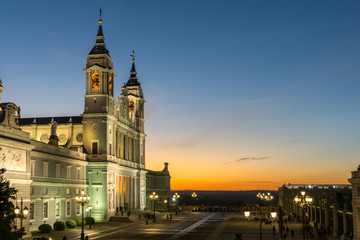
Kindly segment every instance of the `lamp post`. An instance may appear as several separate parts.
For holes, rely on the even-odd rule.
[[[192,195],[191,195],[194,200],[194,206],[195,204],[197,195],[196,192],[193,192]]]
[[[260,240],[262,240],[262,224],[263,216],[261,212],[261,200],[269,202],[271,202],[273,198],[274,197],[270,194],[272,193],[267,192],[269,193],[258,193],[257,196],[259,200],[259,213],[260,229]]]
[[[166,198],[164,201],[165,209],[166,212],[167,210],[167,206],[168,200]]]
[[[82,240],[86,239],[84,237],[84,205],[90,201],[90,195],[85,195],[85,191],[83,190],[82,190],[80,195],[76,195],[75,199],[78,204],[81,204],[82,208],[82,225],[81,240]]]
[[[157,196],[155,192],[153,192],[150,196],[150,198],[153,202],[154,206],[153,204],[154,216],[154,217],[153,221],[156,222],[155,211],[155,202],[157,198],[158,200],[158,194]]]
[[[301,191],[300,195],[295,197],[295,199],[294,199],[296,203],[297,204],[301,207],[302,211],[302,215],[303,229],[303,239],[305,240],[305,207],[306,206],[310,205],[313,199],[309,196],[307,196],[305,191]]]
[[[92,206],[88,206],[87,210],[90,214],[89,228],[90,230],[91,228],[92,220],[91,216]]]
[[[20,209],[17,205],[14,210],[14,211],[16,215],[16,217],[20,218],[20,223],[21,239],[22,239],[23,234],[24,236],[23,222],[23,218],[26,218],[27,214],[28,216],[29,211],[27,207],[24,207],[23,209],[23,198],[21,198],[21,200]]]
[[[178,213],[177,211],[178,207],[178,200],[180,197],[181,196],[177,193],[176,192],[173,196],[174,201],[175,199],[176,205],[176,216]]]
[[[250,211],[244,211],[244,214],[247,220],[250,216]]]

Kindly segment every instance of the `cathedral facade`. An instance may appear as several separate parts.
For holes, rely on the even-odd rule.
[[[81,210],[79,205],[75,201],[75,197],[83,188],[91,197],[90,204],[92,208],[91,215],[98,221],[105,221],[122,209],[130,210],[135,209],[144,210],[151,209],[146,182],[158,183],[151,186],[151,191],[158,190],[160,199],[169,199],[170,193],[170,177],[167,162],[163,171],[151,171],[146,169],[145,162],[144,99],[143,91],[137,77],[134,57],[132,61],[129,80],[121,87],[121,94],[114,99],[114,79],[115,75],[112,59],[106,47],[101,18],[95,43],[86,60],[85,77],[85,101],[83,114],[79,116],[28,118],[20,118],[20,111],[14,103],[3,103],[1,111],[2,117],[0,127],[0,150],[9,154],[1,164],[7,171],[5,177],[19,190],[18,199],[22,198],[25,204],[30,210],[29,217],[26,221],[30,230],[35,231],[42,222],[52,224],[56,221],[64,221],[79,218]],[[22,163],[14,162],[11,151],[17,154]],[[9,143],[6,139],[6,135],[12,135],[13,142]]]

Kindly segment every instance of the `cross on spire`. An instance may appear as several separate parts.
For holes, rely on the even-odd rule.
[[[100,15],[100,20],[102,17],[102,9],[100,7],[99,11]]]

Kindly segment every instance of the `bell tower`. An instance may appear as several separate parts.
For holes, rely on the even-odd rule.
[[[84,113],[104,113],[113,114],[114,112],[115,100],[113,96],[114,82],[115,73],[113,69],[113,62],[107,49],[104,41],[105,39],[102,28],[102,20],[100,15],[98,32],[96,36],[96,41],[93,48],[88,55],[86,64],[86,68],[84,71],[86,75],[86,87],[85,102]]]
[[[138,80],[135,65],[135,56],[131,54],[132,58],[132,65],[129,79],[125,85],[121,89],[121,94],[119,97],[118,101],[121,102],[124,107],[128,110],[128,115],[130,119],[133,123],[134,128],[141,133],[144,134],[144,106],[145,100],[143,95],[143,91]]]

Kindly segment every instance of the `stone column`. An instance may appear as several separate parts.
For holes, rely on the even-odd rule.
[[[140,190],[139,177],[135,177],[134,182],[134,191],[135,207],[133,208],[138,209],[140,208],[140,203],[139,192]]]
[[[128,176],[124,177],[126,178],[126,183],[125,181],[126,187],[126,204],[124,205],[127,205],[127,208],[130,208],[130,183],[129,178]]]
[[[319,227],[323,226],[323,219],[322,208],[322,204],[320,204],[319,209]]]
[[[121,189],[120,190],[121,198],[120,203],[123,208],[125,203],[125,198],[124,187],[125,189],[124,180],[124,176],[121,175],[120,177],[121,181],[120,185]]]
[[[337,235],[337,233],[339,229],[338,211],[338,204],[336,203],[334,203],[333,208],[333,235],[335,238]]]
[[[347,228],[348,230],[347,225],[348,227],[347,218],[347,213],[346,215],[347,210],[345,206],[343,210],[343,235],[345,236],[346,233],[347,235]]]
[[[329,212],[329,206],[327,202],[325,205],[325,227],[327,230],[330,225]]]
[[[125,144],[124,147],[125,151],[125,155],[124,159],[129,160],[128,155],[128,137],[125,133],[124,140],[125,140],[124,143]]]

